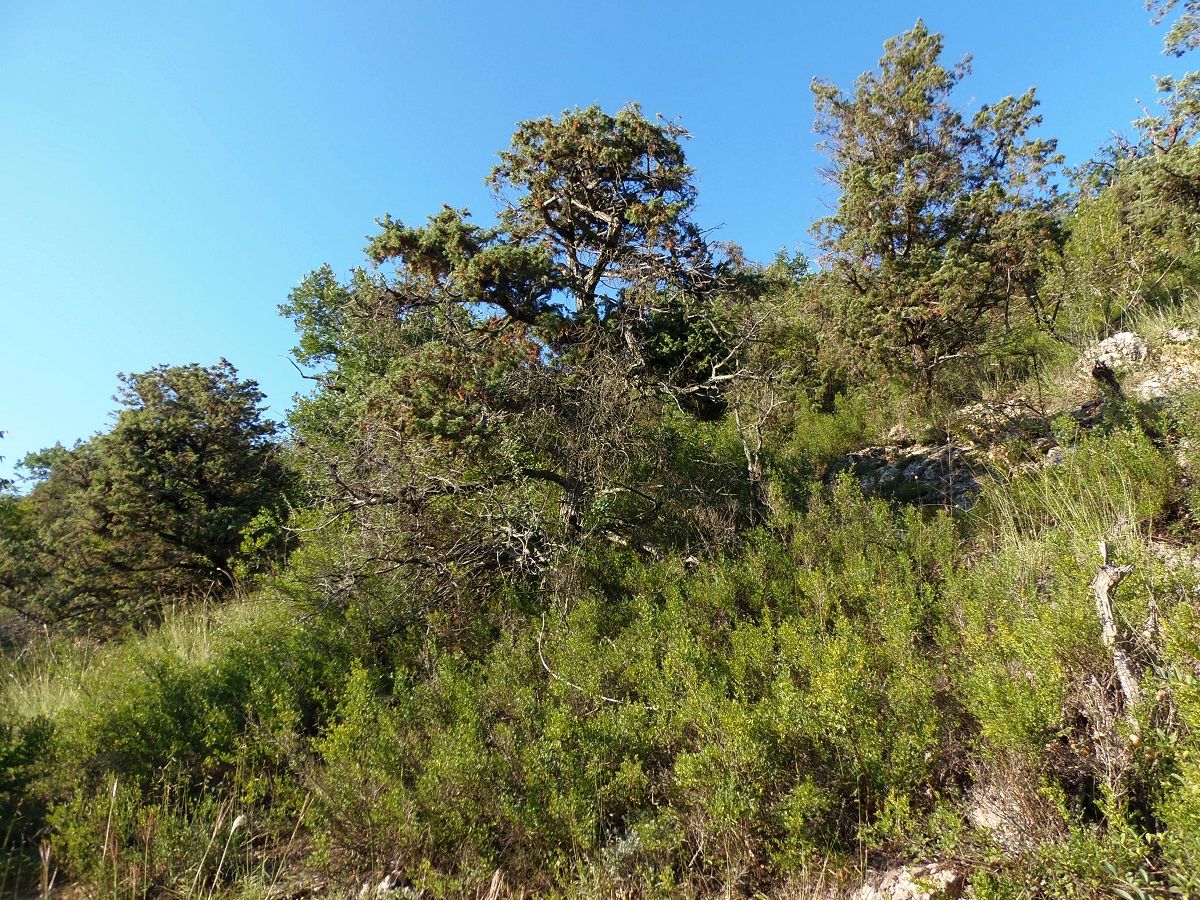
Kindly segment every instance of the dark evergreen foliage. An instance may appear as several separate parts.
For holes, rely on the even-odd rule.
[[[225,361],[215,366],[164,366],[121,378],[120,404],[112,429],[70,449],[59,446],[29,456],[22,463],[36,483],[24,497],[4,497],[3,524],[4,555],[0,563],[0,603],[28,618],[60,625],[79,618],[94,626],[155,620],[167,603],[226,592],[232,583],[232,569],[252,522],[259,516],[282,518],[287,477],[274,438],[277,426],[261,417],[263,396],[254,382],[239,379],[234,367]]]
[[[1033,135],[1040,122],[1034,90],[981,107],[968,122],[953,104],[954,89],[970,72],[969,57],[948,68],[941,61],[943,40],[919,21],[912,30],[888,41],[877,71],[862,74],[849,94],[823,79],[814,80],[818,131],[825,139],[829,178],[839,191],[838,210],[815,226],[830,274],[828,303],[835,307],[847,343],[869,354],[887,370],[918,381],[928,391],[949,363],[978,359],[992,336],[1013,326],[1014,317],[1032,317],[1049,326],[1037,286],[1058,241],[1052,185],[1056,142]]]
[[[954,97],[970,65],[942,63],[942,38],[918,22],[849,90],[813,82],[838,207],[818,228],[825,255],[817,269],[800,255],[757,266],[695,223],[697,193],[678,122],[590,107],[520,124],[489,179],[500,205],[494,224],[446,207],[415,227],[384,216],[362,266],[343,279],[327,265],[309,274],[282,307],[299,331],[295,357],[315,386],[293,409],[288,442],[263,415],[261,392],[229,366],[163,366],[123,379],[113,428],[69,449],[57,446],[27,458],[28,490],[0,484],[0,895],[66,883],[95,897],[464,896],[823,896],[850,892],[876,865],[935,861],[962,874],[976,898],[1197,896],[1200,849],[1200,489],[1200,172],[1194,74],[1165,83],[1165,106],[1054,191],[1054,142],[1040,138],[1033,91],[962,115]],[[1152,0],[1174,54],[1195,46],[1196,3]],[[1135,327],[1149,339],[1139,364],[1092,348],[1096,338]],[[972,492],[943,491],[929,476],[972,479]]]

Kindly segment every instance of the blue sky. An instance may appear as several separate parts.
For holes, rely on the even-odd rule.
[[[27,451],[87,436],[106,425],[118,374],[167,363],[230,361],[262,385],[279,417],[303,385],[287,360],[293,332],[275,309],[305,272],[327,261],[342,271],[357,263],[375,218],[386,212],[415,223],[450,202],[486,219],[495,207],[482,182],[517,121],[595,102],[611,109],[636,99],[646,111],[680,118],[694,136],[687,149],[701,188],[697,219],[760,260],[806,243],[808,226],[833,198],[819,177],[808,85],[815,74],[846,84],[877,61],[883,41],[921,18],[946,36],[948,57],[972,52],[976,72],[963,86],[961,102],[969,107],[1038,85],[1048,132],[1077,163],[1138,114],[1137,99],[1153,102],[1152,74],[1182,68],[1160,54],[1162,28],[1151,28],[1138,0],[755,2],[603,0],[320,2],[230,2],[2,0],[0,10],[0,411],[2,473]]]

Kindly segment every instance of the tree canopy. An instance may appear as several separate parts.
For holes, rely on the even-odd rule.
[[[231,583],[231,567],[253,519],[265,513],[282,514],[286,474],[275,441],[278,426],[263,418],[262,394],[255,382],[241,379],[232,365],[223,360],[215,366],[160,366],[143,373],[122,376],[113,428],[68,450],[60,445],[26,457],[22,464],[37,482],[25,497],[6,499],[5,551],[0,564],[0,602],[29,616],[50,621],[80,618],[94,623],[155,619],[163,601],[225,590]]]
[[[1057,240],[1051,177],[1058,159],[1053,140],[1034,136],[1040,122],[1034,90],[982,106],[969,120],[954,106],[954,90],[971,71],[969,57],[949,66],[942,63],[943,38],[919,22],[911,30],[886,42],[877,70],[862,74],[849,93],[826,80],[813,80],[817,126],[829,164],[826,174],[839,191],[836,211],[814,227],[831,274],[845,338],[893,372],[918,378],[929,390],[940,371],[950,363],[976,354],[998,324],[1009,324],[1015,307],[1024,306],[1043,318],[1037,281]]]
[[[701,525],[696,508],[715,501],[738,517],[736,494],[722,499],[706,482],[741,478],[725,463],[684,474],[668,461],[685,438],[687,420],[720,419],[742,374],[753,335],[754,276],[731,254],[709,243],[691,217],[696,194],[676,123],[648,119],[633,105],[611,116],[594,107],[522,123],[489,178],[500,206],[495,226],[476,225],[467,211],[445,208],[415,228],[385,216],[366,250],[371,264],[341,284],[327,267],[311,273],[283,308],[299,329],[298,359],[318,368],[319,390],[299,405],[294,422],[315,474],[332,488],[333,507],[375,523],[357,534],[374,536],[359,555],[378,571],[402,571],[424,583],[430,596],[456,594],[476,577],[542,573],[555,553],[589,540],[636,546],[663,543],[666,520],[680,526],[674,541],[717,540]]]
[[[1151,12],[1153,23],[1159,24],[1178,8],[1182,11],[1179,18],[1172,23],[1164,39],[1164,52],[1179,57],[1200,45],[1200,3],[1195,0],[1183,0],[1182,4],[1177,0],[1146,0],[1146,8]]]
[[[1059,185],[1056,145],[1042,134],[1034,91],[963,111],[970,61],[945,62],[942,38],[917,21],[851,87],[812,83],[837,206],[816,228],[821,259],[783,252],[761,265],[706,232],[679,122],[591,106],[521,123],[489,176],[494,216],[443,206],[418,225],[383,216],[358,269],[311,271],[281,307],[299,334],[293,358],[313,389],[294,403],[287,432],[266,418],[261,391],[228,363],[159,367],[121,378],[112,428],[86,441],[29,455],[25,493],[0,482],[0,871],[0,887],[48,897],[57,866],[70,896],[240,898],[290,896],[816,897],[903,893],[1002,898],[1200,896],[1200,599],[1200,152],[1192,75],[1168,83],[1167,103]],[[1185,13],[1167,40],[1172,53],[1193,43],[1196,3],[1159,0],[1155,14]]]

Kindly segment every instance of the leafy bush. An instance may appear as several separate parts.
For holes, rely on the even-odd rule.
[[[326,715],[325,685],[336,682],[346,663],[337,646],[318,639],[280,603],[259,597],[211,614],[189,614],[160,632],[100,651],[78,678],[79,689],[58,695],[46,726],[37,720],[7,728],[6,765],[24,808],[40,810],[30,828],[52,828],[54,862],[63,874],[119,895],[137,894],[148,885],[174,890],[196,876],[217,818],[228,827],[239,813],[253,816],[258,834],[290,826],[305,795],[291,773],[291,755]],[[29,758],[43,763],[32,769]]]

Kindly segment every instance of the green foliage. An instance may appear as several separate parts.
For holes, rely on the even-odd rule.
[[[1193,0],[1185,0],[1182,4],[1182,15],[1173,23],[1164,39],[1164,52],[1178,57],[1200,45],[1200,4]],[[1152,13],[1153,23],[1158,24],[1174,11],[1179,4],[1178,0],[1146,0],[1146,8]]]
[[[286,606],[261,597],[209,616],[202,614],[168,624],[173,634],[166,631],[107,648],[83,667],[80,690],[63,695],[44,717],[4,725],[4,773],[24,794],[11,799],[22,804],[16,822],[34,836],[51,832],[53,859],[65,876],[81,880],[115,896],[141,896],[141,890],[183,890],[194,880],[216,882],[221,843],[211,844],[218,823],[223,841],[236,815],[252,816],[257,834],[293,827],[305,793],[289,773],[290,753],[327,715],[326,685],[339,683],[348,665],[340,647],[307,631]],[[251,865],[236,844],[222,878],[232,877]],[[37,686],[14,669],[12,689],[17,698]]]
[[[458,653],[419,651],[384,681],[359,669],[345,689],[336,724],[317,745],[321,760],[322,833],[330,864],[378,865],[388,858],[416,883],[430,885],[433,871],[475,884],[497,865],[528,880],[562,884],[590,860],[602,860],[610,883],[754,883],[753,859],[767,859],[775,872],[789,872],[865,836],[903,830],[895,810],[923,811],[941,760],[935,681],[937,651],[932,642],[940,562],[955,534],[949,521],[893,512],[845,487],[799,519],[792,547],[766,536],[751,554],[685,573],[678,561],[642,565],[620,555],[596,558],[591,591],[564,609],[515,621],[472,662]],[[844,530],[845,538],[831,545],[814,538]]]
[[[1124,327],[1133,313],[1144,308],[1162,308],[1194,297],[1200,277],[1200,202],[1200,149],[1195,145],[1200,128],[1200,75],[1194,72],[1177,77],[1157,77],[1161,111],[1147,112],[1134,122],[1136,140],[1120,139],[1075,173],[1079,196],[1065,225],[1069,235],[1060,267],[1050,274],[1045,290],[1063,314],[1063,325],[1084,339]],[[1197,9],[1189,2],[1166,38],[1166,51],[1178,56],[1194,46]],[[1172,0],[1147,0],[1156,22],[1161,21],[1177,4]]]
[[[46,767],[53,743],[53,729],[49,722],[40,718],[24,721],[12,721],[6,714],[0,721],[0,820],[5,823],[0,842],[0,890],[23,881],[42,833],[45,811],[44,805],[32,788]]]
[[[68,450],[58,446],[26,458],[24,465],[38,482],[25,497],[1,499],[0,536],[6,553],[0,558],[0,603],[35,620],[51,622],[79,621],[104,627],[153,620],[161,614],[163,601],[225,591],[243,541],[243,530],[267,511],[281,512],[287,477],[272,439],[277,426],[262,418],[262,395],[254,382],[239,380],[235,368],[223,360],[218,366],[163,367],[123,378],[114,428]],[[272,540],[260,541],[253,549],[258,557],[283,545],[278,531]]]
[[[1087,439],[1074,448],[1063,463],[1013,483],[990,485],[985,492],[981,543],[990,548],[986,559],[957,577],[953,591],[959,602],[952,641],[960,645],[963,656],[959,670],[965,704],[978,721],[984,740],[995,749],[1033,754],[1060,731],[1069,694],[1090,673],[1104,672],[1106,663],[1096,638],[1097,618],[1087,587],[1097,568],[1097,541],[1129,534],[1119,545],[1125,555],[1137,546],[1135,540],[1162,511],[1172,492],[1175,471],[1168,459],[1138,432],[1120,430],[1110,435]],[[1136,580],[1122,590],[1137,590]]]
[[[1200,182],[1200,149],[1177,142],[1168,152],[1121,160],[1104,177],[1107,184],[1097,192],[1085,193],[1067,221],[1069,235],[1060,265],[1048,280],[1047,292],[1058,298],[1064,326],[1084,339],[1124,327],[1137,310],[1167,307],[1193,295],[1200,280],[1200,220],[1197,216],[1196,192]]]
[[[919,22],[910,31],[887,42],[877,71],[860,75],[850,95],[820,78],[813,81],[818,132],[824,136],[830,178],[839,191],[837,211],[815,227],[826,256],[828,301],[837,310],[844,339],[889,371],[919,381],[928,391],[947,365],[976,354],[992,332],[1010,327],[1014,313],[1043,319],[1037,287],[1041,271],[1057,243],[1050,180],[1057,158],[1054,141],[1030,136],[1040,122],[1033,90],[982,107],[968,123],[951,103],[952,93],[970,70],[969,58],[947,69],[940,61],[943,39]]]
[[[1013,542],[1053,531],[1068,537],[1081,554],[1091,555],[1098,540],[1111,537],[1113,528],[1136,529],[1146,527],[1162,509],[1173,492],[1176,469],[1171,460],[1136,425],[1116,428],[1112,433],[1086,436],[1071,448],[1063,464],[1050,467],[1032,477],[993,484],[985,494],[983,518],[1006,540]]]
[[[215,879],[233,874],[245,864],[239,847],[233,846],[234,857],[225,861],[220,874],[216,870],[228,828],[224,807],[213,794],[191,797],[175,789],[166,773],[162,784],[145,796],[141,788],[112,780],[109,791],[95,794],[82,792],[57,806],[49,820],[56,831],[54,847],[59,860],[68,863],[70,876],[92,886],[98,896],[117,898],[170,893],[192,896],[197,888],[217,887]]]
[[[0,487],[0,598],[8,605],[0,698],[0,813],[8,821],[0,890],[57,872],[88,896],[357,896],[381,879],[405,896],[812,896],[851,886],[879,860],[953,860],[967,868],[976,897],[1193,896],[1200,843],[1200,644],[1195,562],[1200,405],[1186,390],[1143,402],[1130,385],[1097,401],[1070,342],[1134,322],[1148,337],[1197,315],[1196,149],[1190,79],[1175,81],[1164,115],[1140,121],[1141,136],[1080,173],[1069,210],[1053,194],[1054,142],[1039,140],[1033,91],[962,116],[951,101],[969,65],[943,66],[941,38],[917,23],[850,92],[814,82],[840,205],[820,227],[826,264],[783,255],[761,268],[709,240],[693,220],[697,194],[677,123],[593,107],[522,123],[489,179],[501,209],[491,225],[447,207],[416,228],[384,216],[361,267],[342,282],[328,265],[308,275],[285,304],[316,389],[295,407],[286,461],[256,388],[227,365],[163,367],[127,379],[112,431],[28,458],[37,483],[24,497]],[[983,491],[971,510],[921,507],[928,482],[898,476],[886,500],[864,496],[846,455],[906,453],[908,437],[972,456]],[[1093,581],[1102,563],[1132,567],[1110,595],[1116,636],[1102,631]],[[1156,351],[1182,381],[1193,364],[1185,341]],[[185,607],[208,586],[253,578],[255,585]],[[100,643],[69,623],[87,620],[94,638],[117,623],[147,626]],[[1132,694],[1114,673],[1123,652],[1141,684]],[[1188,43],[1189,1],[1174,47]],[[997,402],[957,408],[987,391]]]
[[[709,244],[691,218],[696,194],[677,124],[649,120],[633,105],[612,116],[594,107],[521,124],[489,180],[503,204],[495,227],[474,225],[466,211],[446,208],[416,228],[385,217],[366,251],[373,267],[355,271],[344,286],[325,268],[310,274],[283,308],[300,330],[299,359],[326,367],[315,394],[301,402],[292,420],[301,441],[301,463],[330,514],[354,522],[343,550],[360,561],[353,574],[364,581],[406,579],[423,602],[443,608],[457,622],[500,585],[540,580],[562,558],[596,541],[650,548],[723,546],[737,526],[762,514],[757,470],[748,478],[744,449],[711,437],[722,432],[758,326],[748,315],[762,285],[747,266]]]

